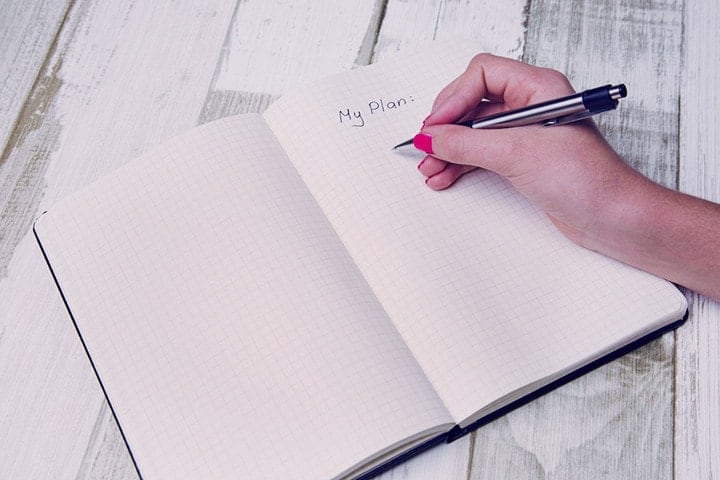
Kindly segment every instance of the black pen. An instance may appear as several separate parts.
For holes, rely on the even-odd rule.
[[[546,126],[552,126],[565,124],[583,119],[602,112],[615,109],[620,98],[626,97],[627,90],[624,84],[614,86],[607,85],[564,97],[510,111],[500,113],[465,122],[458,123],[472,128],[502,128],[522,126],[538,123],[542,123]],[[393,147],[394,149],[414,143],[412,138]]]

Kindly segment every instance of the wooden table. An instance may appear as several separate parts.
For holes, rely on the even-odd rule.
[[[582,0],[410,0],[342,1],[298,0],[208,0],[203,2],[62,0],[0,0],[0,233],[0,479],[128,479],[137,477],[97,382],[29,230],[33,219],[52,203],[154,145],[197,124],[236,113],[260,111],[291,85],[381,59],[394,52],[411,50],[418,41],[455,35],[477,40],[478,48],[565,71],[578,89],[606,82],[626,82],[630,94],[617,113],[599,118],[601,129],[631,164],[660,183],[713,200],[720,201],[719,132],[720,4],[714,0]],[[720,305],[689,291],[690,320],[677,330],[512,412],[451,445],[439,447],[385,474],[382,479],[671,478],[694,480],[720,477]]]

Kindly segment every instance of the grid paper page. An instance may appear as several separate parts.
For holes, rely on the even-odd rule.
[[[214,122],[185,134],[72,197],[39,219],[35,227],[140,469],[145,479],[213,478],[332,478],[381,449],[451,420],[445,408],[260,116],[243,116]]]
[[[462,71],[479,46],[455,43],[426,47],[417,55],[409,55],[326,80],[299,95],[286,95],[265,112],[266,119],[416,357],[457,421],[467,424],[484,407],[506,403],[529,384],[541,385],[681,316],[686,307],[684,297],[668,283],[577,246],[559,234],[549,220],[499,177],[486,171],[472,172],[446,191],[434,192],[425,186],[415,167],[423,156],[410,147],[394,153],[390,147],[416,134],[438,91]],[[313,120],[297,130],[295,119],[311,115]]]

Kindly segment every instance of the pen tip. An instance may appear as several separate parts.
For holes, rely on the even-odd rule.
[[[392,148],[394,150],[404,146],[409,145],[413,143],[413,139],[410,139],[397,145]]]

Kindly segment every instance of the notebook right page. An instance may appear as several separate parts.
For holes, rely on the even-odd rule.
[[[473,54],[481,50],[480,45],[458,44],[427,47],[421,52],[343,74],[279,99],[264,116],[372,288],[456,420],[466,424],[481,410],[493,409],[529,389],[533,389],[680,318],[686,309],[685,299],[672,284],[575,245],[560,234],[543,213],[531,205],[503,179],[487,171],[476,171],[460,179],[452,188],[438,193],[427,188],[415,167],[424,156],[411,147],[393,152],[390,147],[416,134],[438,91],[463,71]]]

